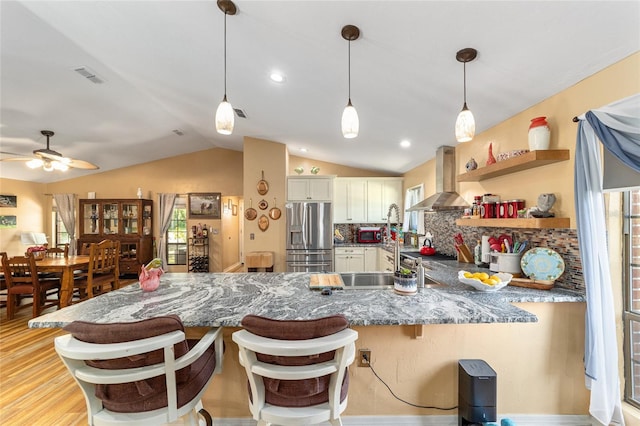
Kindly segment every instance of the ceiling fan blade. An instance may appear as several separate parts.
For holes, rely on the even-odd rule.
[[[55,151],[49,150],[35,150],[34,153],[37,156],[44,159],[48,159],[54,161],[58,161],[64,163],[68,163],[69,159],[63,156],[59,153]]]
[[[91,170],[95,170],[100,168],[96,165],[92,163],[82,160],[68,158],[66,159],[71,161],[67,162],[66,165],[72,168]]]
[[[29,161],[35,159],[32,157],[12,157],[8,158],[0,158],[0,161],[22,161],[24,162]]]

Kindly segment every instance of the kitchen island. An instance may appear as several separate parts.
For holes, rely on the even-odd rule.
[[[457,405],[457,363],[459,359],[477,358],[486,360],[498,374],[498,413],[586,415],[588,405],[588,392],[584,387],[582,360],[584,347],[584,295],[569,290],[555,289],[544,291],[508,286],[496,292],[479,292],[457,281],[457,271],[461,269],[474,270],[475,266],[430,262],[430,277],[447,285],[442,287],[420,289],[417,294],[409,296],[396,294],[393,290],[336,290],[329,297],[308,289],[310,275],[306,273],[191,274],[166,274],[162,276],[160,289],[144,294],[137,283],[29,321],[30,328],[61,327],[76,319],[99,322],[131,321],[171,313],[178,314],[193,335],[200,332],[199,326],[222,326],[226,347],[223,373],[214,380],[205,395],[204,403],[216,417],[228,419],[225,424],[242,424],[249,415],[246,399],[246,376],[238,361],[237,348],[230,338],[244,315],[251,313],[278,319],[305,319],[340,313],[345,315],[360,335],[356,347],[371,350],[371,364],[392,389],[404,399],[417,404],[450,407]],[[411,407],[393,398],[368,368],[357,368],[355,363],[349,370],[351,382],[346,416],[396,416],[451,415],[456,412]]]

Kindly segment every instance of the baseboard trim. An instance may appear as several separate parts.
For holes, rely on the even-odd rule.
[[[442,416],[343,416],[342,419],[344,426],[458,426],[458,417],[455,415],[444,415]],[[509,418],[518,426],[598,426],[598,423],[588,415],[536,415],[515,414],[511,415],[500,415],[496,424],[500,425],[500,419]],[[216,426],[255,426],[256,422],[249,418],[215,418],[214,422]],[[321,426],[329,425],[329,423],[325,423]]]

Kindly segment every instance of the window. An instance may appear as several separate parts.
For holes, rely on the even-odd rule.
[[[54,212],[54,232],[55,238],[53,242],[52,242],[54,246],[58,247],[63,246],[66,244],[70,244],[69,234],[68,234],[60,215],[56,209]]]
[[[412,206],[423,200],[422,191],[422,184],[408,189],[406,195],[409,200],[408,206]],[[418,230],[418,222],[419,216],[418,211],[411,211],[409,217],[409,222],[408,229],[414,231]]]
[[[168,265],[187,265],[187,205],[186,198],[177,197],[175,201],[170,224],[166,234],[167,262]]]
[[[625,346],[624,350],[625,368],[625,400],[640,409],[640,190],[625,192],[623,205],[624,219],[623,233],[624,238],[623,275],[623,284],[625,291],[625,306],[623,319],[625,328]]]

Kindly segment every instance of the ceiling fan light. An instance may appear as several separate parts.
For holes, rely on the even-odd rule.
[[[224,135],[228,135],[232,134],[234,126],[234,112],[231,104],[226,100],[226,94],[222,101],[219,105],[217,109],[215,118],[216,128],[217,132]]]
[[[54,170],[54,167],[51,161],[49,160],[44,160],[44,163],[42,167],[44,171],[50,172]]]
[[[456,138],[458,142],[468,142],[472,140],[475,134],[475,121],[472,112],[467,108],[466,103],[458,116],[455,125],[455,132]]]
[[[344,138],[354,138],[358,136],[359,130],[359,118],[356,110],[353,106],[349,100],[349,102],[343,111],[341,125]]]
[[[41,167],[44,163],[41,159],[32,159],[25,163],[29,168],[34,169]]]
[[[70,168],[69,167],[66,163],[58,161],[53,161],[52,164],[55,170],[62,171],[66,171]]]

